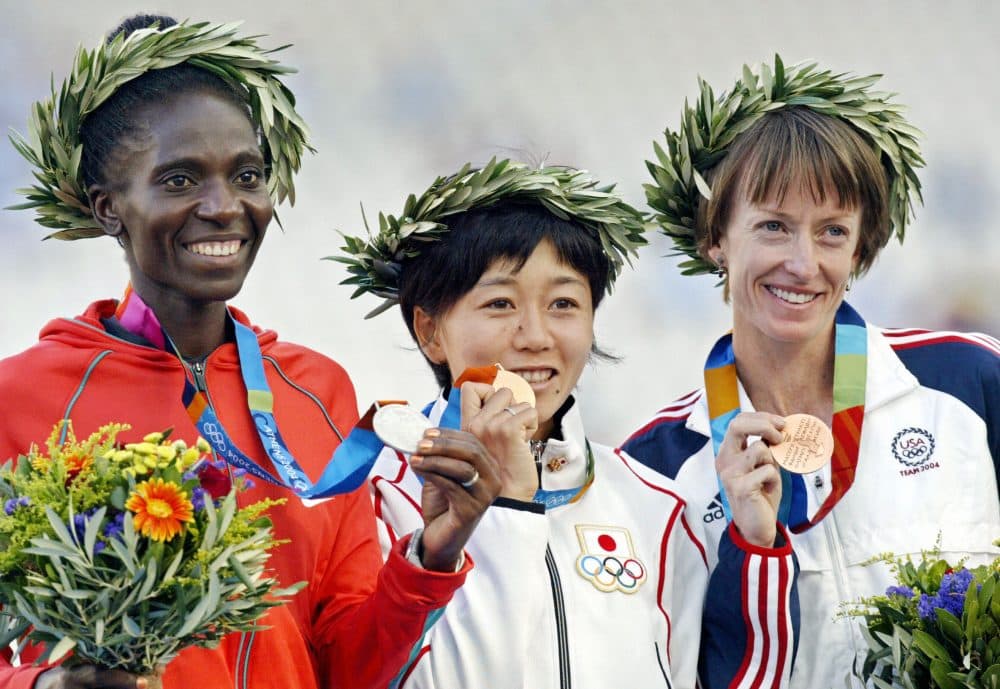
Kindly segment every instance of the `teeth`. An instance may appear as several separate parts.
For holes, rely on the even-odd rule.
[[[790,303],[801,304],[810,302],[816,298],[817,294],[808,294],[792,292],[769,286],[766,288],[773,294],[779,298]]]
[[[206,256],[229,256],[238,252],[242,243],[239,239],[222,242],[202,242],[188,245],[187,249],[193,253]]]
[[[552,369],[548,369],[544,370],[516,371],[515,372],[529,383],[542,383],[550,379],[553,374]]]

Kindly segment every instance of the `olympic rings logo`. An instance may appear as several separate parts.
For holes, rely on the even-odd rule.
[[[909,427],[900,431],[892,440],[892,452],[896,459],[904,465],[915,467],[924,464],[929,460],[935,449],[935,441],[933,435],[925,429],[913,427]]]
[[[581,557],[578,561],[578,567],[581,573],[592,580],[595,586],[603,591],[610,591],[616,588],[626,593],[633,593],[645,578],[645,569],[641,562],[631,557],[623,561],[614,556],[601,557],[588,554]]]

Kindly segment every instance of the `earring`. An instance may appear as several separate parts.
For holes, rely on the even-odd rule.
[[[716,260],[716,266],[712,273],[720,278],[724,278],[727,274],[727,269],[725,265],[725,259],[724,255],[720,254]]]

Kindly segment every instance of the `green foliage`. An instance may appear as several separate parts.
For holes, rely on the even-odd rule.
[[[881,75],[858,77],[819,70],[813,61],[786,67],[779,56],[775,55],[774,65],[760,64],[755,72],[744,65],[742,76],[731,90],[716,97],[711,86],[699,78],[699,97],[692,106],[685,102],[679,130],[665,129],[666,149],[654,141],[656,160],[645,163],[655,183],[644,185],[648,203],[657,212],[656,219],[662,232],[671,238],[678,255],[689,257],[680,266],[684,275],[711,273],[717,268],[699,254],[695,224],[699,204],[712,196],[703,174],[722,160],[735,138],[767,113],[788,106],[805,106],[827,115],[840,118],[851,124],[880,151],[890,184],[890,218],[896,235],[901,242],[912,213],[913,198],[922,200],[920,183],[915,170],[924,166],[918,142],[921,132],[904,120],[901,106],[890,101],[895,94],[871,91]]]
[[[931,551],[917,564],[885,555],[875,560],[888,563],[896,573],[900,587],[890,587],[885,595],[867,598],[845,607],[843,614],[863,618],[862,633],[870,647],[859,676],[880,689],[1000,689],[1000,560],[970,571],[937,558],[938,551]],[[954,582],[960,577],[969,582],[963,593],[957,591]],[[903,588],[913,592],[912,598],[899,594]],[[953,614],[949,607],[960,611],[960,615]],[[948,603],[942,601],[952,596]]]
[[[41,642],[47,647],[43,659],[54,662],[72,650],[72,662],[88,662],[141,674],[151,673],[189,645],[213,646],[228,632],[255,630],[268,608],[281,604],[302,586],[280,589],[265,569],[271,548],[278,545],[264,512],[278,502],[267,500],[240,509],[237,504],[238,485],[215,501],[207,493],[197,506],[189,499],[200,489],[200,470],[205,466],[204,441],[189,449],[182,441],[169,442],[169,432],[149,434],[142,442],[116,447],[116,435],[129,427],[110,424],[80,443],[67,423],[58,424],[49,439],[47,456],[35,449],[0,469],[0,495],[6,504],[0,522],[0,646],[15,640]],[[175,518],[170,528],[155,529],[141,523],[143,487],[162,479],[160,498],[170,501]]]
[[[365,219],[368,239],[344,235],[343,256],[329,256],[324,258],[346,264],[351,275],[340,284],[356,285],[352,299],[368,291],[386,300],[366,317],[374,316],[397,304],[401,264],[404,260],[416,256],[427,243],[438,240],[449,231],[444,219],[455,214],[488,207],[507,199],[536,200],[557,217],[580,223],[598,239],[610,260],[609,290],[624,265],[646,241],[643,236],[647,226],[645,217],[613,193],[614,185],[601,186],[584,171],[555,166],[535,168],[511,160],[494,158],[482,168],[474,169],[468,163],[455,175],[439,178],[419,197],[409,195],[400,216],[379,214],[379,232],[373,237]]]
[[[47,237],[69,240],[101,236],[105,233],[92,214],[80,168],[82,149],[79,134],[81,123],[125,83],[149,71],[171,67],[185,62],[210,71],[246,92],[254,120],[262,134],[262,149],[271,171],[267,187],[276,205],[287,198],[294,204],[293,174],[299,170],[304,149],[312,150],[307,127],[294,108],[295,97],[278,76],[296,71],[279,63],[268,56],[288,46],[264,51],[256,44],[259,36],[237,37],[238,24],[183,23],[163,29],[151,28],[120,36],[89,51],[80,46],[71,72],[57,93],[53,82],[51,98],[33,104],[26,138],[14,132],[9,137],[16,150],[35,167],[36,185],[17,191],[29,199],[9,209],[36,209],[38,224],[56,230]]]

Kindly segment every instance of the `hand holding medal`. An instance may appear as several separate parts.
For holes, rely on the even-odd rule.
[[[529,383],[516,374],[497,365],[466,370],[456,383],[461,384],[462,406],[462,428],[476,436],[499,462],[502,496],[523,501],[532,501],[538,488],[538,474],[528,441],[538,429],[538,416],[535,407],[535,395]]]

